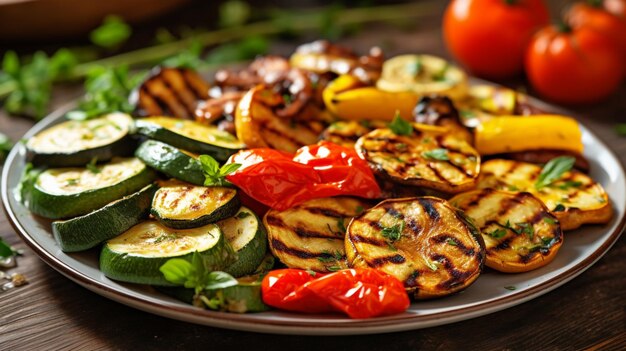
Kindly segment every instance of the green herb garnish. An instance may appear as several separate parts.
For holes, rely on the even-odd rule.
[[[194,288],[197,296],[204,290],[220,289],[230,287],[238,284],[237,280],[227,273],[219,271],[211,271],[207,266],[201,254],[196,251],[191,258],[191,262],[182,258],[174,258],[170,259],[159,268],[166,280],[176,285],[181,285],[187,288]]]
[[[337,226],[341,233],[344,234],[347,232],[347,228],[345,226],[344,219],[345,218],[341,217],[337,220]]]
[[[226,164],[220,167],[219,163],[212,157],[208,155],[200,155],[198,158],[202,167],[205,177],[204,186],[228,186],[231,184],[224,178],[228,175],[234,172],[241,167],[241,164],[236,163]]]
[[[406,222],[402,221],[398,224],[396,224],[390,227],[383,227],[381,233],[383,237],[387,238],[390,242],[394,242],[400,239],[405,226],[405,223]]]
[[[559,203],[560,204],[557,204],[555,208],[551,211],[554,212],[561,212],[566,210],[565,206],[564,205]]]
[[[535,184],[535,188],[539,190],[551,184],[555,181],[562,177],[563,174],[571,170],[575,162],[575,158],[570,156],[561,156],[552,159],[546,163],[541,172]]]
[[[422,156],[425,158],[436,160],[447,161],[449,160],[448,151],[447,149],[441,148],[431,150],[422,152]]]
[[[101,172],[101,170],[97,165],[97,158],[92,158],[90,162],[87,165],[86,163],[86,168],[91,172],[95,174],[97,174]]]
[[[519,234],[526,234],[531,240],[534,236],[534,229],[532,225],[532,224],[524,222],[520,223],[516,223],[516,225],[520,228],[522,228],[519,230]]]
[[[396,114],[389,126],[393,133],[397,135],[406,135],[404,136],[411,135],[413,132],[413,127],[411,123],[403,119],[400,115],[398,111],[396,111]]]
[[[453,246],[458,246],[457,242],[454,239],[448,238],[446,241],[447,244]]]
[[[507,232],[505,229],[499,228],[489,233],[486,233],[490,236],[497,239],[504,237],[507,233]]]
[[[550,224],[555,224],[556,222],[556,220],[550,217],[544,217],[543,220],[545,223]]]

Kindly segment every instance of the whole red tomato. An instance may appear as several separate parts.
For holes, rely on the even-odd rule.
[[[448,6],[444,15],[443,30],[446,43],[449,50],[453,56],[475,74],[490,78],[502,78],[511,76],[521,72],[523,68],[523,59],[526,47],[535,31],[548,23],[549,19],[549,13],[543,1],[539,0],[453,0]]]
[[[626,61],[626,18],[619,14],[626,11],[626,7],[622,1],[616,1],[588,0],[590,1],[576,3],[569,9],[566,15],[566,20],[567,24],[574,28],[585,27],[590,27],[600,32],[604,35],[612,39],[625,56],[623,57]],[[619,7],[620,3],[623,7],[620,11]],[[609,12],[614,10],[615,13]]]
[[[531,85],[542,95],[557,102],[568,103],[588,103],[597,101],[607,96],[616,89],[620,83],[624,68],[621,54],[611,40],[600,33],[588,27],[572,28],[565,26],[548,26],[537,33],[530,44],[527,52],[525,64],[526,72]]]

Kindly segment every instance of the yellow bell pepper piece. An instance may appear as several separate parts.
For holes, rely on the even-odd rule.
[[[349,75],[342,75],[329,84],[323,91],[323,99],[328,110],[339,118],[353,120],[384,120],[391,121],[398,111],[401,117],[408,120],[412,120],[412,112],[420,97],[420,95],[410,92],[388,92],[380,90],[374,87],[364,87],[362,83],[356,78]]]
[[[481,155],[485,155],[543,149],[572,151],[579,154],[583,153],[582,134],[578,122],[573,118],[557,115],[534,115],[525,117],[515,116],[503,116],[494,118],[479,125],[475,131],[475,146]]]

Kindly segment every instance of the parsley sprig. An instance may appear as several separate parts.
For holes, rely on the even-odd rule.
[[[412,134],[413,132],[413,127],[411,123],[403,119],[400,115],[398,111],[397,110],[393,120],[389,125],[389,127],[395,135],[403,135],[407,136]]]
[[[422,152],[422,156],[425,158],[430,159],[443,161],[447,161],[449,160],[448,151],[447,149],[441,148],[431,150]]]
[[[564,173],[570,171],[573,167],[575,162],[575,158],[570,156],[561,156],[552,159],[546,163],[541,172],[535,184],[535,188],[538,190],[550,185],[554,182],[562,177]]]
[[[226,164],[220,167],[219,163],[212,157],[208,155],[200,155],[198,159],[199,160],[205,176],[204,186],[227,186],[232,185],[224,178],[228,175],[234,172],[243,165],[236,163]]]

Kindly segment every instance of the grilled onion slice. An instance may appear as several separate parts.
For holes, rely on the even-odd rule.
[[[141,116],[169,116],[187,119],[192,119],[195,114],[195,110],[199,101],[204,100],[209,98],[209,84],[200,77],[198,73],[190,69],[182,68],[175,68],[157,67],[133,93],[130,98],[131,103],[135,105],[137,110],[137,114]]]
[[[531,194],[526,192],[510,193],[487,188],[459,194],[449,200],[452,205],[464,211],[467,216],[472,219],[481,232],[486,248],[486,258],[485,265],[496,270],[509,273],[524,272],[536,269],[545,265],[553,260],[563,241],[562,232],[558,221],[542,202]]]
[[[481,272],[485,255],[484,243],[477,229],[466,218],[461,211],[454,208],[445,200],[433,197],[410,198],[385,200],[352,220],[348,227],[345,244],[348,264],[353,267],[366,267],[378,269],[394,276],[403,282],[408,293],[418,299],[445,296],[464,289],[474,282]]]
[[[447,134],[445,128],[415,124],[413,131],[410,135],[397,135],[391,129],[385,128],[377,129],[359,138],[355,146],[356,151],[367,161],[375,173],[396,183],[430,188],[448,193],[458,193],[474,188],[480,169],[480,156],[477,151],[464,141]]]
[[[478,188],[492,188],[508,191],[527,191],[543,201],[559,220],[562,230],[570,230],[578,228],[583,224],[592,223],[606,223],[611,219],[613,212],[608,196],[602,186],[586,175],[575,170],[564,173],[562,177],[551,184],[538,190],[534,186],[542,169],[539,165],[509,160],[495,159],[483,163],[478,183]]]
[[[350,219],[369,207],[367,203],[359,199],[346,197],[313,199],[284,211],[270,210],[265,216],[263,221],[268,233],[269,246],[274,256],[290,268],[308,269],[319,272],[328,272],[348,268],[345,259],[344,243],[345,231]]]

